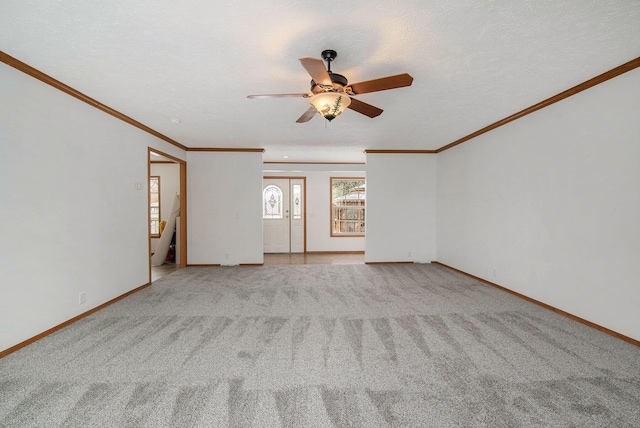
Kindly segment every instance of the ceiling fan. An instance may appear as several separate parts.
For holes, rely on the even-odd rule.
[[[303,123],[309,121],[317,112],[330,122],[348,108],[371,118],[379,116],[384,110],[352,97],[360,94],[380,91],[410,86],[414,78],[406,73],[350,84],[344,76],[331,71],[331,62],[338,56],[335,50],[325,50],[320,54],[327,63],[326,69],[322,59],[304,57],[299,59],[302,65],[312,77],[310,92],[283,94],[264,94],[248,95],[247,98],[300,97],[309,99],[311,107],[297,119],[296,123]]]

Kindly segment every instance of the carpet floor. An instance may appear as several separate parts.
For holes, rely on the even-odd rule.
[[[640,348],[632,345],[438,265],[412,264],[408,265],[275,265],[256,267],[195,267],[178,270],[140,291],[0,360],[0,427],[12,427],[444,427],[640,427]]]

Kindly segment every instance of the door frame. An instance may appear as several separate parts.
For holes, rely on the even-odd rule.
[[[187,163],[186,161],[148,146],[147,161],[147,185],[148,193],[147,198],[148,252],[148,256],[149,284],[152,280],[151,245],[150,210],[150,199],[149,182],[151,175],[151,152],[156,153],[173,161],[179,165],[180,183],[180,217],[180,268],[187,267],[187,177]]]
[[[307,254],[307,183],[306,176],[294,176],[264,175],[263,173],[263,182],[262,187],[264,191],[264,179],[299,179],[303,180],[303,192],[304,196],[303,201],[303,218],[304,222],[303,231],[303,241],[304,239],[303,248],[303,254]],[[263,249],[264,247],[264,231],[262,235],[263,241]]]

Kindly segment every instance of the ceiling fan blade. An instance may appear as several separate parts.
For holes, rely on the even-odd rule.
[[[305,57],[299,59],[302,65],[307,71],[315,82],[318,84],[330,86],[333,84],[324,64],[323,60],[314,58]]]
[[[296,120],[297,123],[301,123],[308,122],[317,112],[318,111],[314,108],[316,107],[311,106],[301,117]]]
[[[348,107],[348,108],[371,118],[379,116],[383,111],[383,110],[379,108],[351,97],[351,102]]]
[[[392,89],[409,86],[413,83],[413,77],[406,73],[403,74],[395,75],[386,77],[357,83],[349,85],[351,88],[354,94],[358,94],[374,92]]]
[[[274,98],[295,97],[302,97],[306,98],[310,96],[309,93],[292,93],[288,94],[257,94],[249,95],[246,97],[252,99],[261,98]]]

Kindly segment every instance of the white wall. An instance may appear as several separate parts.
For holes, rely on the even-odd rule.
[[[168,153],[180,155],[177,148],[94,108],[0,62],[0,255],[0,350],[4,350],[148,282],[148,267],[147,148],[151,146]],[[79,292],[86,292],[86,303],[79,304]],[[136,183],[142,183],[142,190],[136,190]]]
[[[438,261],[496,283],[630,337],[640,340],[640,70],[636,69],[444,152],[438,154]]]
[[[640,339],[640,166],[640,70],[635,70],[437,155],[437,260],[504,286],[631,337]],[[185,152],[5,65],[0,63],[0,292],[0,350],[6,349],[109,300],[148,282],[147,146],[185,160]],[[188,152],[189,264],[262,263],[262,227],[260,202],[263,166],[261,153]],[[367,261],[429,261],[435,259],[435,155],[367,155]],[[308,204],[321,221],[308,229],[308,251],[341,251],[334,244],[358,246],[359,239],[327,239],[322,212],[328,213],[329,197]],[[328,192],[330,173],[309,166],[307,192]],[[78,304],[79,292],[86,292],[86,303]]]
[[[330,177],[367,177],[364,169],[365,165],[320,164],[316,165],[291,165],[281,164],[278,171],[265,171],[264,176],[287,176],[306,177],[307,239],[307,252],[342,252],[365,251],[365,237],[330,237],[330,230]],[[306,171],[298,171],[302,166]]]
[[[180,165],[176,163],[152,163],[150,170],[152,176],[160,176],[160,220],[168,220],[174,198],[176,194],[180,194]],[[157,244],[160,238],[152,238],[151,247],[153,252]]]
[[[436,156],[432,154],[367,154],[367,195],[366,230],[367,238],[365,256],[366,262],[396,262],[411,261],[428,263],[436,259]]]
[[[230,265],[263,263],[261,198],[262,180],[262,152],[188,152],[187,160],[188,164],[187,173],[188,264],[215,264]]]

